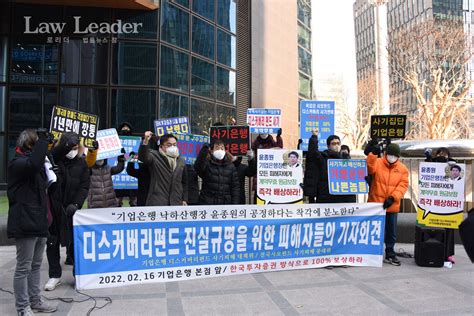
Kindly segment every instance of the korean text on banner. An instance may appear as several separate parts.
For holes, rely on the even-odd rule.
[[[138,179],[128,175],[126,170],[127,164],[132,163],[133,165],[136,161],[130,160],[132,157],[129,156],[129,159],[125,166],[124,170],[120,173],[112,176],[113,185],[114,189],[138,189]],[[120,140],[123,147],[128,155],[132,152],[138,153],[139,146],[142,138],[133,136],[119,136]],[[117,161],[116,157],[108,160],[108,164],[113,166],[117,165]],[[135,167],[139,167],[136,164]]]
[[[99,144],[99,148],[97,156],[97,160],[107,159],[121,155],[122,145],[117,132],[115,128],[110,128],[112,129],[99,130],[97,134],[97,140]]]
[[[303,152],[308,150],[309,139],[312,135],[313,128],[318,130],[318,146],[321,151],[327,149],[326,139],[330,136],[334,134],[335,116],[335,101],[300,101],[300,137],[303,141],[300,148]]]
[[[257,157],[257,204],[271,204],[294,203],[302,203],[303,197],[303,192],[301,185],[303,182],[302,155],[302,151],[298,150],[272,149],[259,149]]]
[[[406,130],[406,115],[375,115],[371,117],[371,128],[370,135],[372,139],[379,138],[404,138]]]
[[[278,132],[281,122],[281,110],[279,109],[253,108],[247,109],[247,124],[249,125],[251,133],[274,134]]]
[[[382,267],[385,215],[381,203],[304,205],[273,205],[259,206],[253,205],[213,206],[211,211],[208,206],[178,206],[131,208],[120,208],[80,210],[74,216],[75,273],[77,289],[88,289],[114,287],[126,285],[196,279],[240,274],[321,267],[332,265],[371,266]]]
[[[93,148],[92,142],[96,139],[97,135],[99,120],[99,116],[77,111],[71,109],[58,106],[54,106],[52,112],[50,127],[50,131],[54,136],[55,139],[59,139],[62,134],[66,132],[73,132],[79,135],[82,144],[89,148]]]
[[[196,158],[204,144],[209,143],[209,137],[201,135],[181,134],[175,134],[177,139],[177,143],[179,150],[180,156],[185,159],[185,163],[189,165],[193,165],[196,159]]]
[[[466,165],[462,164],[434,163],[421,162],[419,168],[419,194],[417,212],[417,222],[422,225],[437,227],[453,228],[457,228],[463,219],[463,215],[465,196],[465,187]]]
[[[216,140],[219,139],[223,141],[225,145],[227,151],[231,154],[235,156],[240,156],[245,155],[249,148],[250,135],[249,134],[249,126],[211,126],[210,131],[210,135],[211,143]]]
[[[188,117],[178,117],[174,118],[169,118],[157,120],[154,121],[155,130],[156,136],[162,136],[166,134],[179,134],[177,133],[185,134],[190,133],[189,121]]]
[[[367,175],[367,167],[366,160],[358,159],[328,159],[327,165],[328,169],[329,191],[330,195],[359,194],[364,194],[368,193],[368,186],[365,178]]]

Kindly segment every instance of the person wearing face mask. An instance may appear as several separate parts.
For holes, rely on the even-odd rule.
[[[106,159],[97,160],[91,170],[91,178],[88,199],[88,208],[103,208],[116,207],[118,206],[112,180],[112,175],[119,174],[124,168],[125,159],[124,155],[125,151],[122,147],[122,154],[117,159],[118,162],[116,166],[109,166]]]
[[[384,262],[397,266],[401,264],[400,260],[396,256],[394,249],[397,235],[397,216],[400,208],[400,204],[408,188],[408,169],[403,163],[399,161],[400,153],[400,148],[396,143],[392,143],[386,146],[383,157],[378,157],[379,149],[369,147],[368,152],[367,161],[368,173],[373,176],[369,191],[368,202],[378,202],[383,203],[383,207],[386,211],[385,228],[385,258]]]
[[[341,146],[340,138],[336,135],[330,135],[326,140],[328,149],[321,151],[318,150],[318,129],[313,129],[311,138],[309,139],[308,150],[306,157],[306,166],[304,176],[304,189],[305,193],[309,198],[310,203],[356,203],[356,195],[331,195],[329,192],[329,184],[327,168],[327,163],[328,159],[341,159]]]
[[[426,148],[424,153],[426,158],[424,162],[448,163],[451,167],[449,168],[456,168],[456,160],[451,157],[449,149],[444,147],[442,147],[437,149],[433,157],[431,148]],[[455,250],[454,233],[454,229],[446,228],[445,256],[445,260],[450,262],[455,263]]]
[[[73,216],[77,210],[81,208],[88,194],[90,182],[90,172],[84,157],[79,153],[80,141],[79,135],[73,132],[66,132],[61,137],[57,145],[51,151],[53,158],[59,169],[59,174],[55,188],[51,193],[52,213],[52,223],[49,229],[50,234],[47,244],[47,257],[49,265],[49,279],[45,286],[45,290],[50,291],[54,290],[61,282],[62,270],[60,262],[60,246],[66,247],[67,251],[67,258],[65,263],[73,266],[74,256],[72,221]]]
[[[150,173],[150,184],[146,204],[148,206],[186,205],[188,200],[188,196],[187,175],[185,161],[179,154],[176,137],[171,134],[166,134],[160,137],[158,150],[154,150],[150,148],[150,141],[153,135],[151,131],[146,131],[143,140],[139,148],[138,159],[147,166]]]
[[[199,198],[199,205],[222,205],[239,204],[240,200],[240,190],[238,172],[232,161],[232,155],[226,152],[224,143],[220,140],[216,140],[210,145],[204,145],[199,153],[194,165],[195,172],[202,178],[202,186]]]
[[[40,294],[40,270],[43,259],[48,231],[48,218],[47,197],[48,179],[46,166],[47,156],[48,142],[53,143],[46,129],[28,129],[21,132],[17,140],[17,145],[14,158],[8,163],[7,184],[8,182],[7,192],[9,208],[8,212],[7,237],[15,239],[16,255],[16,266],[13,278],[13,283],[15,298],[15,304],[18,315],[34,315],[32,311],[52,313],[57,308],[45,301]]]
[[[136,189],[116,189],[115,192],[117,198],[117,202],[120,207],[123,205],[123,198],[128,197],[129,199],[129,203],[130,207],[137,206],[137,202],[138,190]],[[132,136],[133,132],[133,130],[132,125],[128,122],[122,122],[118,127],[117,131],[118,131],[119,136]]]

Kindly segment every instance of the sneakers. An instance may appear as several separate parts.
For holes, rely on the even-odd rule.
[[[60,278],[50,278],[46,284],[45,283],[44,290],[47,291],[52,291],[63,282],[61,280]]]
[[[18,311],[18,316],[34,316],[34,314],[30,307],[31,306],[28,306],[26,307],[22,310]]]
[[[447,259],[447,261],[452,262],[450,263],[455,264],[455,259],[454,254],[453,256],[449,256]]]
[[[47,302],[41,298],[39,301],[33,304],[31,304],[31,310],[35,312],[46,313],[51,313],[56,311],[57,309],[57,307]]]
[[[400,266],[401,264],[400,260],[395,256],[390,256],[392,257],[386,257],[384,260],[385,263],[387,263],[391,264],[395,266]]]

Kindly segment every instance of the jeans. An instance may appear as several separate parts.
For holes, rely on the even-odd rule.
[[[397,219],[398,213],[391,213],[387,212],[386,214],[385,233],[385,239],[384,237],[385,245],[385,253],[386,257],[391,257],[395,256],[394,246],[395,246],[397,234]]]
[[[19,238],[15,239],[16,249],[16,256],[17,262],[14,277],[13,284],[15,295],[15,303],[17,311],[20,311],[29,306],[36,303],[40,300],[40,269],[45,250],[46,238],[40,237],[29,237],[27,238]]]

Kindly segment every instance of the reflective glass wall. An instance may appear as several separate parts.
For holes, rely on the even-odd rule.
[[[137,135],[153,127],[153,119],[180,116],[189,116],[193,134],[207,134],[210,123],[218,121],[225,122],[236,113],[236,0],[162,0],[159,11],[137,11],[80,7],[12,4],[0,2],[0,183],[5,183],[6,162],[13,157],[16,137],[25,128],[48,127],[53,105],[60,105],[100,116],[99,129],[114,127],[126,120],[132,124]],[[126,24],[137,25],[137,32],[124,32],[117,34],[83,32],[90,23],[119,23]],[[38,29],[39,23],[65,23],[61,31],[52,29]],[[79,21],[79,33],[75,21]]]

